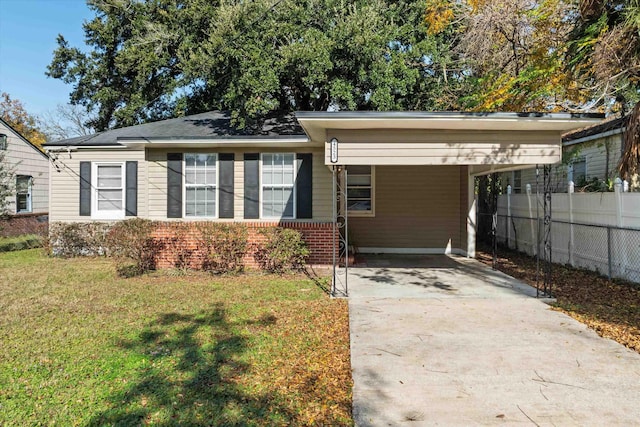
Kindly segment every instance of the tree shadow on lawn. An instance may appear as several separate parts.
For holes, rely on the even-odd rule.
[[[173,313],[164,314],[141,331],[135,339],[120,343],[121,348],[131,351],[148,359],[135,378],[129,379],[130,386],[109,397],[111,408],[93,416],[87,425],[139,425],[149,423],[162,426],[177,425],[252,425],[295,424],[296,418],[294,411],[282,404],[282,397],[266,392],[242,389],[237,380],[250,371],[251,367],[239,359],[247,351],[248,339],[237,332],[243,325],[268,326],[277,320],[272,316],[264,316],[255,320],[229,322],[223,304],[216,304],[211,311],[188,315]]]

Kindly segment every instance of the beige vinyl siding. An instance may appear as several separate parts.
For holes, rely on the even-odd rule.
[[[0,133],[7,135],[7,147],[4,163],[12,170],[15,175],[21,175],[33,177],[31,197],[33,213],[47,213],[49,210],[49,162],[47,158],[36,149],[27,143],[12,130],[0,122]],[[10,198],[10,213],[15,213],[16,205],[15,196]]]
[[[585,144],[578,152],[578,157],[584,157],[586,161],[586,173],[587,179],[595,177],[602,179],[608,178],[612,180],[619,176],[617,166],[621,156],[621,134],[617,134]],[[607,150],[608,152],[608,176],[607,173]]]
[[[337,130],[328,132],[327,141],[338,138],[338,164],[367,165],[471,165],[497,164],[504,165],[515,164],[555,163],[561,159],[561,141],[556,132],[527,132],[517,131],[509,132],[463,131],[363,130]],[[325,143],[325,162],[330,165],[330,143]]]
[[[468,190],[468,166],[461,166],[459,169],[459,179],[460,187],[459,185],[460,209],[460,224],[459,222],[460,230],[460,246],[457,247],[466,251],[467,237],[467,228],[468,206],[468,199],[469,195]]]
[[[144,218],[148,213],[148,201],[146,188],[148,184],[147,168],[144,150],[110,149],[88,149],[71,152],[71,159],[68,153],[64,152],[59,153],[56,162],[60,169],[59,173],[52,165],[51,170],[51,208],[49,217],[50,221],[90,221],[91,216],[79,216],[79,190],[80,182],[79,173],[81,161],[99,162],[113,162],[138,161],[138,216]]]
[[[466,236],[466,218],[466,201],[467,193],[461,194],[461,190],[466,189],[466,171],[457,166],[376,166],[375,171],[375,217],[349,217],[349,226],[350,243],[362,248],[446,248],[450,239],[452,247],[466,249],[466,240],[462,240],[462,235]]]
[[[167,177],[166,164],[167,154],[176,152],[227,153],[233,152],[235,160],[234,165],[234,220],[239,221],[244,219],[244,153],[269,153],[278,152],[313,153],[312,189],[313,193],[313,220],[322,221],[331,221],[332,175],[328,168],[324,165],[322,152],[321,148],[299,147],[290,149],[276,148],[217,149],[186,149],[182,148],[148,149],[149,171],[149,219],[166,220],[167,202]]]

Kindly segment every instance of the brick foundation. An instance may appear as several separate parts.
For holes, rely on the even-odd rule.
[[[254,257],[256,245],[260,243],[263,237],[260,233],[261,229],[272,227],[290,228],[300,231],[309,249],[310,253],[307,263],[311,265],[331,265],[333,261],[332,253],[333,245],[332,235],[333,228],[331,223],[302,222],[262,222],[242,223],[248,230],[248,239],[249,249],[244,258],[245,267],[258,268],[257,262]],[[191,259],[190,266],[194,268],[199,268],[206,255],[198,245],[197,222],[161,222],[154,235],[157,239],[158,245],[156,260],[156,268],[169,268],[179,265],[181,257]],[[183,227],[184,239],[176,239],[175,231],[177,226]]]
[[[0,237],[11,237],[29,234],[34,234],[44,236],[48,234],[48,214],[36,213],[32,214],[21,214],[9,216],[8,218],[0,219]]]

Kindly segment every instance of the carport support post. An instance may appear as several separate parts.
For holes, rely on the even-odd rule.
[[[497,174],[492,172],[491,177],[491,186],[492,216],[492,243],[493,257],[492,268],[495,269],[497,268],[497,222],[498,218],[497,214],[498,208],[498,200],[496,180],[497,180]]]
[[[467,189],[468,193],[468,203],[467,226],[467,257],[475,258],[477,226],[477,200],[475,192],[475,176],[469,174],[468,177]]]
[[[335,297],[336,289],[337,270],[336,259],[336,249],[337,219],[337,185],[336,166],[332,166],[332,211],[333,215],[332,230],[332,258],[333,276],[331,294]]]
[[[551,165],[544,165],[544,198],[545,244],[545,265],[544,290],[545,296],[550,297],[552,296],[552,198]]]
[[[332,296],[337,297],[341,296],[348,297],[348,225],[346,184],[347,180],[347,173],[344,167],[334,165],[332,168],[332,175],[333,179],[332,190],[333,226],[332,246],[333,252],[332,256],[333,266],[333,280],[331,292]],[[344,278],[340,279],[339,266],[344,251],[345,255]],[[338,282],[341,283],[342,288],[338,290]]]

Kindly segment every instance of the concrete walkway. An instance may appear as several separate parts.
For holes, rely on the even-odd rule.
[[[474,260],[456,257],[434,256],[370,258],[366,268],[350,269],[349,290],[354,417],[357,426],[450,425],[520,425],[563,426],[640,425],[640,355],[610,340],[601,338],[587,327],[563,314],[553,311],[543,302],[534,298],[535,290]]]

